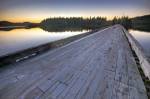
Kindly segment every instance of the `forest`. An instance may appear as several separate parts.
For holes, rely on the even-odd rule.
[[[67,18],[61,17],[47,18],[43,20],[39,23],[24,22],[22,23],[14,23],[6,21],[0,21],[0,27],[15,26],[25,26],[27,28],[39,27],[43,29],[43,30],[50,31],[65,31],[69,30],[70,31],[87,30],[93,30],[102,28],[110,26],[115,24],[119,24],[123,25],[126,29],[133,29],[146,31],[150,31],[150,15],[145,15],[143,16],[136,17],[132,18],[127,17],[129,16],[117,17],[117,16],[115,17],[111,20],[107,20],[107,18],[105,17],[92,17],[88,18],[78,17],[71,17]],[[7,29],[5,28],[0,28],[1,29]],[[9,30],[8,28],[7,30]]]

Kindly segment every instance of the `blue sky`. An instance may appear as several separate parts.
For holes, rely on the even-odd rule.
[[[150,14],[150,9],[149,4],[150,6],[150,0],[1,0],[0,7],[0,11],[1,15],[0,16],[0,20],[21,21],[39,21],[43,19],[43,18],[52,17],[58,17],[60,16],[65,17],[69,17],[73,16],[77,17],[82,16],[82,17],[99,16],[105,16],[109,19],[111,19],[115,16],[127,16],[131,17],[144,15],[146,14]]]

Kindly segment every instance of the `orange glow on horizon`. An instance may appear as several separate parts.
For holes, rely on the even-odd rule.
[[[32,10],[34,11],[30,10],[26,11],[27,10],[15,9],[16,10],[12,9],[13,10],[9,10],[5,12],[2,12],[1,16],[0,14],[0,21],[4,21],[2,20],[13,22],[30,22],[39,23],[43,20],[47,18],[60,17],[81,17],[85,18],[96,17],[106,17],[108,21],[109,20],[112,20],[116,15],[117,17],[128,16],[130,18],[135,17],[139,15],[141,15],[141,16],[146,14],[149,13],[148,10],[138,10],[134,11],[134,10],[127,13],[123,13],[128,11],[125,11],[127,10],[121,12],[117,10],[112,10],[106,11],[108,10],[104,10],[88,11],[90,12],[84,11],[68,11],[67,13],[63,11],[56,11],[58,12],[52,11],[46,11],[46,10],[42,12],[42,11],[38,10],[40,11]],[[131,12],[135,11],[134,12],[134,13]]]
[[[3,19],[3,20],[11,22],[27,22],[40,23],[42,20],[47,19],[45,17],[41,18],[25,18],[21,17],[23,18],[7,18]],[[50,18],[57,17],[66,17],[64,18],[69,17],[81,17],[85,18],[96,17],[104,17],[102,16],[53,16]],[[107,20],[112,20],[114,17],[115,16],[106,16]],[[46,17],[48,18],[50,17]],[[1,19],[1,21],[2,21],[2,20]]]
[[[38,18],[40,19],[30,19],[26,18],[28,19],[24,18],[13,18],[11,19],[4,19],[5,21],[14,22],[14,23],[17,22],[27,22],[40,23],[43,19]]]
[[[57,17],[55,18],[60,17],[66,17],[64,18],[71,17],[81,17],[85,18],[96,17],[104,17],[105,18],[106,16],[107,20],[112,20],[115,16],[107,16],[101,15],[103,16],[98,15],[100,16],[52,16],[48,17],[44,16],[46,17],[42,17],[36,18],[38,17],[34,18],[20,17],[15,17],[11,18],[7,17],[3,18],[4,17],[0,17],[1,20],[0,21],[4,21],[15,22],[28,22],[39,23],[43,20],[47,18],[52,18]],[[130,18],[134,17],[136,16],[127,16]],[[123,16],[118,16],[116,14],[116,17],[118,17],[118,18]]]
[[[43,7],[37,6],[39,7],[33,6],[26,7],[22,6],[23,7],[19,6],[12,8],[13,9],[0,10],[1,15],[0,16],[0,21],[7,20],[5,21],[16,22],[31,22],[38,23],[47,18],[60,17],[81,17],[85,18],[96,17],[106,17],[107,19],[108,20],[112,20],[116,15],[117,17],[128,16],[130,18],[138,16],[142,16],[143,15],[149,14],[150,10],[145,8],[140,8],[140,9],[137,7],[130,9],[132,10],[126,9],[129,7],[119,7],[121,8],[113,7],[115,8],[107,7],[107,8],[105,7],[101,9],[102,8],[95,8],[84,7],[80,9],[75,7],[76,8],[69,9],[70,7],[66,8],[68,7],[52,7],[52,9],[48,7]]]

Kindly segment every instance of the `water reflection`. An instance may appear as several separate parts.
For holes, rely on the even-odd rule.
[[[150,57],[150,32],[141,31],[135,30],[129,30],[129,31],[136,39],[141,45],[145,51],[145,53],[148,54],[146,55]]]
[[[31,28],[29,29],[20,28],[16,29],[11,29],[8,31],[6,31],[0,30],[0,55],[4,55],[6,54],[15,52],[21,50],[33,47],[50,42],[58,40],[72,36],[87,32],[88,30],[79,30],[73,31],[75,30],[69,31],[70,30],[66,31],[52,32],[44,31],[43,29],[39,28]],[[150,57],[150,32],[147,32],[135,30],[129,30],[130,33],[134,36],[144,49],[146,54]]]
[[[14,29],[10,31],[0,31],[0,55],[4,55],[6,54],[15,52],[21,50],[37,46],[43,44],[54,41],[58,40],[72,36],[77,35],[83,33],[84,33],[88,30],[77,31],[73,31],[57,32],[48,32],[43,30],[39,28],[33,28],[29,29]]]
[[[45,29],[41,27],[38,26],[34,27],[20,26],[9,26],[5,27],[0,27],[0,31],[10,31],[18,29],[28,29],[39,28],[45,31],[50,32],[56,32],[54,33],[59,32],[64,32],[69,31],[73,32],[78,31],[76,32],[82,31],[80,32],[85,31],[89,31],[90,29],[74,28],[64,28],[50,29]]]

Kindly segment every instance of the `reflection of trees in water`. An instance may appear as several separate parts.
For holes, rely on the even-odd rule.
[[[132,28],[138,30],[146,31],[150,32],[150,15],[146,15],[144,16],[132,18]]]
[[[77,31],[85,29],[86,30],[90,30],[97,29],[108,26],[116,24],[120,24],[122,25],[127,29],[134,29],[146,31],[150,31],[150,15],[146,15],[144,16],[132,18],[126,17],[128,16],[118,17],[114,17],[113,20],[109,21],[105,18],[101,17],[85,18],[80,17],[76,18],[78,17],[66,18],[49,18],[44,20],[40,23],[40,27],[44,30],[49,31],[61,31],[72,30],[76,31],[77,29]]]
[[[71,31],[69,32],[81,31],[81,32],[85,30],[86,31],[90,30],[88,29],[73,28],[67,28],[61,29],[59,28],[55,29],[51,29],[47,30],[43,28],[39,27],[37,27],[35,28],[40,28],[45,31],[52,32],[60,32]],[[35,27],[31,27],[30,28],[28,27],[18,27],[10,28],[4,27],[6,28],[0,28],[0,31],[10,31],[16,29],[30,29]]]
[[[80,17],[76,18],[78,17],[74,17],[70,18],[49,18],[44,20],[40,23],[40,27],[45,30],[48,31],[67,31],[65,30],[69,31],[72,30],[74,31],[94,29],[100,28],[106,26],[108,26],[108,22],[107,22],[106,18],[99,17],[89,18],[83,19],[85,18]]]
[[[3,27],[5,28],[0,28],[0,31],[10,31],[16,29],[30,29],[34,27]]]
[[[6,21],[0,21],[0,31],[10,31],[14,29],[29,29],[35,27],[39,27],[39,23],[32,23],[28,22],[18,23],[13,23]]]
[[[0,28],[0,31],[9,31],[13,30],[13,28]]]
[[[89,29],[76,28],[57,28],[49,29],[41,28],[45,31],[52,32],[64,32],[68,31],[72,32],[79,31],[81,32],[85,30],[86,31],[91,30]]]
[[[0,30],[7,31],[9,31],[13,29],[25,28],[28,29],[35,27],[39,27],[46,31],[52,32],[61,31],[74,31],[91,30],[98,29],[104,27],[116,24],[120,24],[124,26],[127,29],[134,29],[146,31],[150,31],[150,15],[146,15],[144,16],[132,18],[129,18],[125,16],[118,18],[120,17],[114,17],[113,20],[109,21],[105,18],[103,17],[99,17],[85,18],[79,17],[63,18],[64,17],[56,18],[49,18],[45,19],[39,23],[31,23],[27,22],[21,23],[11,23],[6,21],[2,21],[0,22],[0,26],[26,26],[24,27],[20,27],[4,28],[0,28]]]

